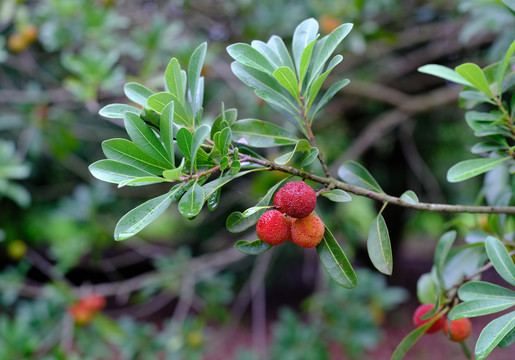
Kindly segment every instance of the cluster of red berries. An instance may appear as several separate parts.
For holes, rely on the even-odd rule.
[[[267,210],[259,219],[256,226],[256,231],[259,239],[270,245],[278,245],[290,240],[301,247],[308,248],[314,247],[319,244],[323,237],[325,231],[325,227],[321,219],[313,212],[315,208],[317,198],[314,190],[304,182],[300,181],[294,181],[286,184],[275,194],[273,204],[277,210]]]
[[[441,316],[427,329],[426,333],[431,334],[443,329],[444,334],[451,340],[457,342],[464,341],[471,333],[472,326],[470,321],[468,318],[464,318],[450,321],[450,325],[445,316]],[[422,320],[422,316],[434,308],[434,304],[423,304],[418,306],[414,313],[413,318],[414,325],[418,327],[423,325],[430,321],[437,316],[436,314],[432,317],[428,319]]]
[[[95,314],[101,310],[105,307],[106,302],[105,298],[101,295],[97,294],[90,294],[90,295],[83,297],[69,307],[68,310],[70,314],[78,325],[83,325],[89,323]]]

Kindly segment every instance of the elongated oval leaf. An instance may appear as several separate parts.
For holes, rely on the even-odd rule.
[[[124,181],[135,179],[141,177],[152,176],[153,174],[122,162],[108,159],[104,159],[93,163],[89,166],[89,170],[94,177],[100,180],[111,183],[115,183],[117,184]],[[140,183],[136,185],[144,185],[146,184]]]
[[[319,154],[319,150],[317,148],[311,147],[308,152],[307,150],[305,153],[305,157],[302,159],[301,163],[301,167],[303,168],[308,166],[314,162],[318,157]]]
[[[438,291],[437,285],[431,273],[425,273],[418,279],[417,284],[417,298],[421,304],[435,304],[435,303],[440,295]]]
[[[151,90],[144,86],[138,83],[131,82],[124,85],[124,92],[127,97],[128,98],[135,103],[143,107],[147,106],[147,98],[153,94],[152,90]]]
[[[150,96],[147,100],[147,106],[160,113],[162,112],[166,105],[173,101],[177,99],[174,95],[168,92],[160,92]]]
[[[458,163],[449,169],[447,175],[447,180],[450,182],[459,182],[489,171],[511,158],[510,156],[503,158],[482,158],[462,161]]]
[[[154,176],[148,176],[146,177],[141,177],[134,179],[128,180],[121,182],[118,184],[118,188],[129,185],[136,185],[139,183],[144,183],[143,185],[153,184],[158,183],[166,182],[170,182],[170,180],[165,178]]]
[[[156,175],[161,175],[163,171],[169,168],[169,165],[158,160],[144,152],[136,144],[125,139],[110,139],[102,142],[102,150],[107,158],[125,163]]]
[[[384,193],[384,192],[377,182],[368,171],[368,170],[356,162],[352,161],[347,161],[340,166],[338,170],[338,175],[344,182],[370,190],[375,192]]]
[[[349,33],[354,25],[350,23],[346,23],[341,25],[331,32],[324,40],[320,42],[321,46],[320,50],[315,53],[313,61],[313,67],[311,71],[311,77],[310,82],[321,72],[325,64],[336,48],[341,42]]]
[[[307,74],[310,62],[314,47],[316,43],[316,39],[315,38],[312,42],[308,44],[302,52],[302,54],[298,70],[299,82],[301,84],[302,84]]]
[[[387,227],[383,217],[379,214],[371,225],[368,235],[367,248],[369,256],[374,266],[381,272],[387,275],[391,275],[393,268],[393,262],[392,253],[389,235]]]
[[[494,298],[490,299],[486,298],[484,299],[477,299],[463,302],[457,305],[449,312],[448,317],[451,321],[452,320],[463,318],[474,317],[491,314],[505,310],[515,305],[515,299],[498,299]]]
[[[418,68],[418,71],[424,73],[442,78],[443,79],[456,83],[468,86],[472,86],[472,84],[454,70],[444,66],[436,64],[428,64]]]
[[[247,66],[268,74],[270,75],[273,73],[274,69],[267,59],[260,52],[253,48],[249,45],[244,43],[237,43],[231,45],[227,47],[227,51],[232,58],[238,62]]]
[[[129,111],[138,114],[141,112],[141,109],[136,108],[136,107],[124,104],[110,104],[103,107],[103,108],[99,110],[99,115],[109,118],[114,118],[123,119],[126,112]]]
[[[179,202],[178,207],[180,213],[186,218],[191,219],[197,216],[200,212],[203,206],[205,200],[204,195],[204,191],[202,187],[196,181],[193,186],[184,194]]]
[[[417,196],[413,191],[409,190],[406,190],[400,197],[400,199],[410,204],[416,204],[420,201],[419,200]]]
[[[136,145],[146,153],[160,161],[172,166],[165,148],[151,128],[143,122],[139,116],[130,112],[126,112],[124,120],[125,128],[131,139]]]
[[[174,102],[172,101],[166,105],[162,112],[161,116],[160,125],[160,135],[169,158],[173,167],[175,167],[174,141],[174,123],[173,119],[174,111]]]
[[[193,136],[191,146],[191,167],[190,171],[192,174],[196,163],[196,155],[204,141],[207,139],[210,134],[210,130],[209,126],[205,125],[201,125],[201,126],[197,128]]]
[[[301,58],[305,48],[317,37],[319,26],[318,22],[314,18],[310,18],[301,22],[296,28],[293,35],[292,42],[292,50],[293,56],[295,63],[297,69],[300,69]],[[300,78],[300,71],[299,76]]]
[[[280,67],[273,72],[273,76],[279,83],[283,87],[296,99],[299,97],[299,84],[297,79],[294,73],[290,68],[286,67]]]
[[[180,164],[177,168],[169,170],[163,171],[162,175],[163,175],[164,178],[171,180],[180,180],[181,178],[183,168],[185,164],[185,158],[183,157]]]
[[[515,291],[506,288],[498,285],[487,282],[479,281],[472,281],[464,284],[458,289],[458,294],[461,300],[464,301],[479,299],[489,299],[493,298],[502,299],[510,299],[515,300]]]
[[[197,114],[201,107],[202,101],[201,95],[203,94],[203,81],[200,76],[206,53],[207,47],[207,43],[204,42],[195,49],[190,58],[188,66],[188,74],[187,74],[192,106],[193,117],[196,118],[196,114]]]
[[[515,266],[511,257],[505,247],[501,241],[489,235],[485,241],[485,246],[487,254],[495,269],[500,276],[506,281],[515,287]]]
[[[465,63],[455,68],[456,72],[472,84],[472,86],[486,93],[489,97],[493,97],[492,93],[487,80],[484,73],[481,68],[477,65],[472,63]]]
[[[337,93],[344,87],[350,83],[350,79],[344,79],[342,80],[337,82],[332,85],[331,86],[324,94],[318,103],[311,117],[312,118],[327,105],[327,104],[334,96]]]
[[[183,87],[182,79],[181,70],[179,62],[176,58],[172,58],[167,67],[165,71],[165,83],[168,91],[174,95],[180,101],[178,102],[184,103],[185,95],[185,90]]]
[[[266,44],[277,54],[281,61],[281,66],[286,66],[295,71],[295,68],[293,62],[285,44],[281,37],[276,35],[272,35]]]
[[[263,147],[266,148],[274,146],[279,146],[295,144],[298,140],[298,137],[281,127],[275,124],[255,119],[244,119],[238,121],[231,126],[234,141],[239,142],[244,141],[246,145],[259,148]]]
[[[328,76],[332,72],[333,68],[344,58],[338,54],[333,58],[325,72],[317,78],[312,80],[308,85],[308,93],[307,95],[309,99],[306,109],[309,113],[312,104],[316,98],[320,90],[323,83]]]
[[[316,247],[319,258],[325,270],[332,279],[342,287],[351,289],[357,287],[357,277],[353,269],[344,252],[328,228],[326,226],[324,235],[322,240]]]
[[[288,163],[293,157],[296,152],[301,151],[308,151],[312,148],[311,147],[309,143],[306,139],[300,139],[296,144],[294,150],[278,157],[274,160],[275,163],[279,165],[284,165]]]
[[[242,253],[249,255],[258,255],[262,254],[272,248],[272,246],[258,239],[253,241],[241,240],[234,244],[234,248],[235,248]]]
[[[348,202],[352,200],[352,197],[346,192],[340,189],[333,189],[333,190],[322,192],[321,195],[325,197],[334,202]]]
[[[448,258],[449,253],[455,240],[457,235],[457,231],[449,231],[442,235],[439,240],[436,247],[435,252],[434,261],[437,277],[440,283],[440,287],[445,287],[442,275]]]
[[[409,351],[422,335],[424,335],[429,328],[441,317],[437,316],[432,319],[423,325],[415,329],[406,336],[397,347],[392,355],[391,360],[402,360],[408,351]]]
[[[115,229],[114,236],[115,240],[124,240],[136,234],[160,216],[170,205],[174,200],[174,196],[183,185],[177,185],[167,193],[147,201],[133,209],[123,216],[118,222]]]
[[[490,353],[505,337],[508,334],[515,328],[515,311],[504,315],[492,321],[482,330],[476,343],[475,354],[477,360],[484,360]]]
[[[254,48],[264,56],[270,63],[274,68],[278,68],[282,66],[283,66],[282,62],[278,55],[275,52],[268,44],[263,42],[259,40],[253,40],[250,45]]]
[[[191,149],[193,137],[193,135],[188,129],[184,128],[180,128],[176,135],[177,143],[178,146],[183,155],[186,159],[191,160]]]

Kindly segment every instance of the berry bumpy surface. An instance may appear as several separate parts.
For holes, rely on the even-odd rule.
[[[325,227],[321,219],[320,219],[316,214],[312,213],[306,217],[299,219],[295,219],[292,224],[291,229],[291,241],[296,244],[302,247],[307,248],[311,248],[317,246],[321,241],[323,237],[325,231]]]
[[[452,341],[459,342],[463,341],[470,336],[472,327],[471,322],[468,318],[464,318],[460,319],[454,320],[450,322],[450,336],[449,333],[449,325],[447,321],[444,323],[443,330],[446,336],[448,336]]]
[[[270,245],[278,245],[283,243],[290,239],[291,232],[291,222],[280,212],[276,210],[269,210],[262,214],[257,223],[256,230],[257,235],[261,240]]]
[[[289,216],[300,219],[308,216],[314,211],[316,203],[316,193],[311,187],[302,181],[294,181],[286,184],[275,194],[273,203],[280,209],[280,211],[285,213]]]
[[[437,314],[430,318],[425,320],[421,319],[423,315],[430,311],[434,308],[434,304],[423,304],[418,306],[414,313],[413,318],[413,322],[416,327],[420,327],[433,319]],[[444,326],[445,322],[445,318],[442,316],[427,329],[426,333],[434,333],[440,330]]]

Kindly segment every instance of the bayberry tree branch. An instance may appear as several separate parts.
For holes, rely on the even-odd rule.
[[[240,154],[240,160],[258,164],[272,170],[278,171],[301,177],[324,185],[330,189],[340,189],[356,195],[366,197],[383,203],[387,203],[411,209],[422,211],[446,213],[479,213],[502,214],[511,214],[515,215],[515,206],[480,206],[458,205],[427,203],[420,202],[416,203],[408,203],[400,198],[383,193],[376,192],[340,181],[330,177],[324,177],[289,166],[279,165],[269,161],[255,158],[244,154]]]

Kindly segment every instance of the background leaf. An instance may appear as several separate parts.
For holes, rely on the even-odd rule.
[[[511,158],[509,156],[504,158],[482,158],[462,161],[458,163],[449,169],[447,175],[447,180],[450,182],[457,182],[465,180],[483,173],[493,169],[502,163]]]
[[[262,254],[272,248],[272,246],[258,239],[253,241],[242,240],[238,241],[234,244],[234,248],[235,248],[242,253],[249,255],[258,255]]]
[[[356,162],[352,161],[347,161],[340,166],[338,170],[338,175],[343,181],[352,185],[358,186],[372,191],[380,193],[385,193],[381,188],[377,182],[368,171],[362,166]]]
[[[372,223],[368,234],[367,249],[369,256],[374,266],[381,272],[387,275],[391,275],[393,268],[393,259],[389,235],[387,227],[383,217],[380,213]]]

